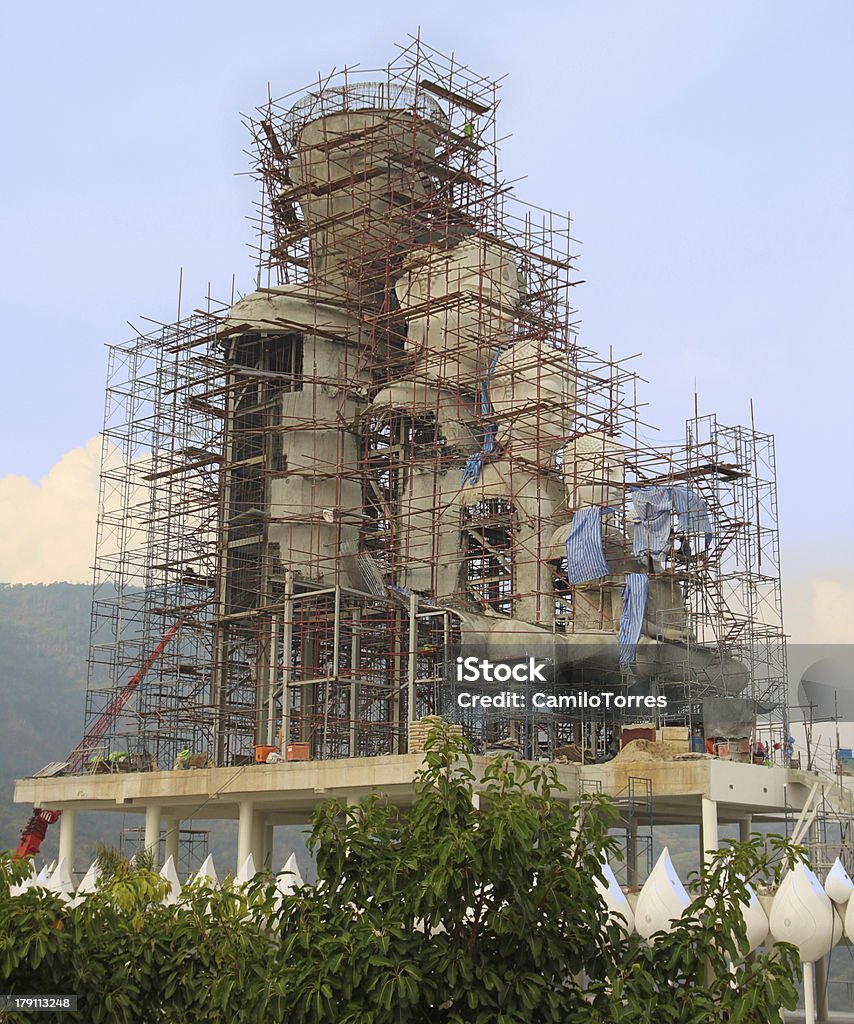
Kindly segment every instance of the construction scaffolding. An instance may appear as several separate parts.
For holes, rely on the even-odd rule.
[[[342,71],[263,107],[247,119],[259,189],[256,289],[237,301],[110,349],[87,715],[89,724],[108,713],[109,725],[81,768],[114,771],[117,751],[133,769],[172,767],[183,755],[220,765],[249,763],[265,747],[287,756],[326,759],[406,752],[411,721],[437,713],[461,724],[477,750],[508,742],[529,757],[557,757],[573,745],[595,760],[613,755],[623,723],[644,717],[694,730],[709,695],[751,700],[770,737],[788,737],[773,440],[751,428],[726,428],[710,416],[689,419],[685,446],[661,451],[638,440],[638,381],[626,362],[580,347],[569,292],[576,283],[570,219],[517,201],[499,173],[496,115],[499,86],[415,39],[382,71]],[[511,710],[462,707],[456,659],[474,653],[505,664],[538,654],[546,666],[545,693],[557,700],[590,689],[668,697],[666,712],[526,706]],[[580,579],[569,560],[582,512],[596,515],[605,570]],[[646,581],[636,637],[626,637],[627,595],[635,576]],[[665,546],[638,543],[650,524],[639,511],[641,496],[665,533]],[[168,642],[129,694],[128,685],[168,634]]]
[[[174,866],[183,877],[187,877],[199,870],[208,855],[209,849],[209,835],[207,831],[191,828],[181,828],[178,833],[177,842],[179,853]],[[120,833],[119,852],[128,859],[138,856],[146,850],[145,837],[145,829],[137,827],[124,827]],[[149,854],[154,854],[154,860],[158,863],[162,862],[160,850],[168,848],[166,830],[161,830],[160,840],[157,850],[150,850]]]
[[[217,500],[223,417],[208,400],[223,378],[224,366],[215,349],[215,317],[200,314],[109,350],[86,710],[87,736],[97,721],[109,725],[92,748],[84,751],[79,767],[86,771],[137,770],[172,764],[182,749],[208,750],[212,737],[212,716],[209,709],[218,531]],[[162,643],[162,649],[130,694],[129,686]]]

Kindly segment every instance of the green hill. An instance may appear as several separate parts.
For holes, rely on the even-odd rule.
[[[64,759],[82,734],[85,703],[86,673],[91,589],[84,585],[60,583],[48,585],[0,585],[0,689],[3,713],[0,717],[0,849],[15,846],[29,810],[11,803],[14,779],[35,772],[48,761]],[[55,834],[46,847],[52,857],[56,841]]]

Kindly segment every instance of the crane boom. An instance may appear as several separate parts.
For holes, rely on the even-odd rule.
[[[69,756],[68,761],[71,772],[77,772],[82,766],[85,755],[108,731],[126,705],[144,677],[178,630],[183,620],[178,620],[166,633],[148,657],[143,665],[115,696],[101,713]]]
[[[109,730],[147,673],[177,632],[185,618],[181,618],[169,629],[138,670],[100,713],[93,724],[68,757],[68,766],[74,774],[81,768],[86,754]],[[16,859],[37,854],[49,825],[55,823],[61,815],[61,810],[52,810],[35,807],[21,835],[21,839],[14,855]]]

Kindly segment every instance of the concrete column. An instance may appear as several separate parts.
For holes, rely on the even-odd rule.
[[[153,867],[156,871],[160,866],[160,832],[161,810],[160,806],[155,804],[146,805],[145,816],[144,848],[151,854],[153,861]]]
[[[710,855],[718,850],[718,829],[717,802],[702,796],[702,829],[703,861],[706,865],[711,859]]]
[[[275,870],[272,863],[273,850],[274,846],[274,826],[265,823],[263,840],[262,863],[258,865],[260,870],[271,871]]]
[[[829,955],[815,962],[816,1009],[817,1019],[820,1022],[825,1022],[829,1019],[828,1000],[828,975]]]
[[[290,703],[289,684],[293,674],[292,653],[293,630],[294,580],[294,573],[289,571],[285,573],[285,587],[283,603],[282,624],[283,650],[282,683],[282,712],[280,735],[280,755],[287,760],[287,750],[290,739]]]
[[[251,841],[251,850],[256,869],[256,871],[263,870],[264,854],[264,839],[266,828],[266,815],[256,811],[253,817]]]
[[[805,1024],[816,1024],[815,989],[814,964],[804,962],[803,968],[804,1014]]]
[[[752,817],[747,817],[739,820],[739,841],[745,843],[749,841],[752,828]]]
[[[64,859],[69,875],[74,872],[74,853],[76,834],[76,809],[65,809],[59,819],[60,832],[59,837],[59,860]]]
[[[179,858],[180,819],[175,817],[167,817],[165,823],[166,832],[165,837],[165,841],[164,860],[171,856],[177,870]]]
[[[246,859],[252,851],[252,846],[254,819],[254,810],[252,802],[248,800],[240,801],[239,808],[238,839],[237,852],[237,863],[236,870],[239,871]]]

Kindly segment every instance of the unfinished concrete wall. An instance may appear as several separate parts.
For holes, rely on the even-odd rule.
[[[297,158],[290,169],[294,182],[305,190],[298,199],[310,237],[310,256],[312,276],[331,290],[337,290],[352,299],[370,302],[381,295],[387,280],[389,261],[394,266],[414,244],[412,210],[427,201],[430,187],[429,175],[418,167],[435,154],[435,131],[429,122],[418,119],[413,110],[358,110],[329,114],[305,125],[297,138]]]
[[[489,395],[497,426],[497,441],[519,459],[532,460],[543,467],[554,467],[557,452],[564,448],[573,423],[573,407],[575,396],[575,379],[569,353],[540,338],[523,338],[502,349],[489,373]]]
[[[473,396],[435,387],[428,383],[407,378],[395,382],[377,392],[371,404],[371,411],[386,410],[390,413],[405,413],[414,417],[434,417],[437,429],[437,443],[457,456],[467,456],[478,447],[480,440],[478,426],[480,418]]]
[[[625,491],[625,454],[621,445],[603,431],[594,431],[572,441],[564,450],[563,472],[567,490],[567,503],[573,509],[585,507],[623,507]]]
[[[358,426],[368,379],[361,362],[357,335],[343,312],[316,302],[310,292],[295,288],[275,294],[257,292],[239,301],[232,309],[221,334],[230,339],[235,361],[231,371],[232,391],[238,387],[241,378],[270,389],[254,411],[259,442],[249,447],[247,464],[258,467],[259,509],[238,509],[246,519],[257,518],[264,524],[263,542],[269,549],[264,561],[272,572],[277,564],[303,577],[327,583],[337,581],[341,546],[357,541],[363,501],[359,462]],[[285,373],[254,366],[237,365],[240,345],[257,343],[260,352],[285,336],[298,346]],[[226,544],[230,544],[231,529],[226,525]],[[232,447],[232,464],[241,461]],[[235,407],[231,413],[233,422],[240,413]]]
[[[549,562],[550,553],[549,540],[556,528],[569,520],[562,485],[558,473],[543,473],[530,464],[518,464],[505,459],[498,459],[485,465],[478,483],[468,484],[461,491],[459,500],[462,507],[497,498],[513,506],[515,523],[512,547],[513,581],[513,618],[550,626],[554,624],[554,602],[553,569]]]
[[[448,249],[416,249],[408,255],[404,264],[405,273],[396,281],[395,288],[402,312],[407,320],[406,348],[415,358],[414,374],[417,379],[444,381],[452,386],[473,389],[488,375],[491,359],[510,338],[518,300],[519,289],[515,264],[507,252],[486,239],[471,237]]]
[[[399,528],[404,585],[414,591],[432,595],[439,599],[463,595],[464,543],[460,522],[460,490],[458,469],[441,469],[433,465],[416,463],[412,466],[400,505]]]

